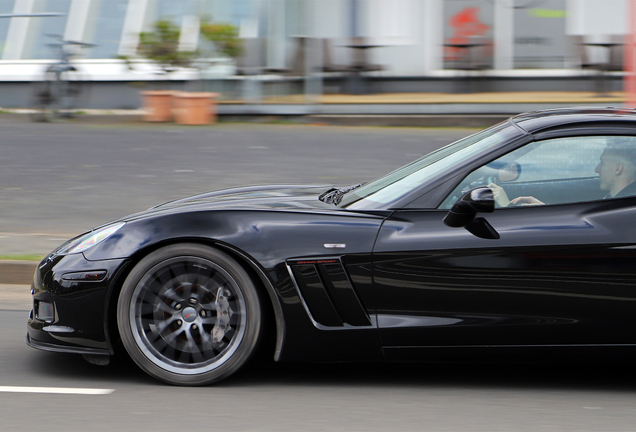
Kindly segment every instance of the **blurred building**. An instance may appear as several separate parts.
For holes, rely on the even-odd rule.
[[[244,40],[260,40],[258,70],[290,70],[301,55],[313,66],[304,70],[323,73],[329,65],[349,65],[362,55],[366,63],[379,66],[364,73],[393,83],[386,88],[398,91],[408,88],[425,90],[431,86],[400,87],[400,80],[413,83],[431,78],[461,77],[468,71],[478,70],[486,76],[513,78],[573,76],[588,73],[580,66],[609,63],[612,48],[594,43],[615,41],[618,48],[627,29],[627,0],[0,0],[0,72],[0,81],[17,83],[37,80],[45,63],[56,56],[50,35],[58,35],[65,39],[96,44],[83,50],[80,64],[89,80],[101,82],[110,82],[158,79],[151,67],[131,69],[117,57],[135,55],[140,32],[148,29],[157,19],[169,19],[181,28],[182,49],[202,48],[197,26],[201,17],[235,25]],[[237,73],[236,65],[245,59],[225,60],[216,58],[211,61],[213,76],[230,79]],[[191,71],[183,71],[169,78],[173,80],[199,79],[199,75]],[[60,12],[58,17],[10,17],[44,12]],[[301,38],[319,41],[303,51],[296,49]],[[351,47],[353,39],[366,48]],[[8,106],[3,98],[0,105]]]

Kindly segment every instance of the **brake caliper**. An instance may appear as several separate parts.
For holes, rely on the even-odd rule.
[[[223,339],[225,335],[231,328],[229,324],[233,312],[229,306],[228,297],[232,294],[228,291],[220,287],[216,294],[215,306],[217,314],[217,321],[212,331],[213,343],[219,343]]]

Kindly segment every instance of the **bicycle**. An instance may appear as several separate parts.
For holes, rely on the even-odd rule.
[[[54,35],[48,36],[58,38],[61,42],[47,45],[58,49],[59,54],[57,62],[46,67],[42,80],[34,82],[31,105],[34,110],[31,115],[33,121],[42,122],[71,117],[74,109],[78,108],[80,97],[87,95],[87,91],[83,89],[85,81],[76,67],[71,62],[71,58],[76,54],[70,53],[70,46],[91,47],[96,45],[82,42],[63,40],[60,36]]]

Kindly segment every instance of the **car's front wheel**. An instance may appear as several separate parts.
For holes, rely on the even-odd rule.
[[[261,306],[256,288],[246,271],[228,255],[218,250],[198,244],[179,244],[158,249],[141,260],[133,269],[124,282],[117,305],[117,320],[122,341],[131,358],[148,374],[167,383],[179,385],[205,385],[221,380],[238,370],[255,351],[261,331]]]

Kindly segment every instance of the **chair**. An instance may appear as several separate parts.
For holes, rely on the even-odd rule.
[[[589,69],[598,71],[603,70],[606,63],[602,62],[592,62],[588,53],[588,48],[585,44],[584,37],[581,35],[574,35],[573,38],[574,45],[579,58],[580,64],[581,69]]]
[[[588,54],[588,47],[595,47],[594,43],[586,43],[583,36],[577,34],[573,39],[580,61],[580,65],[581,69],[587,69],[596,71],[594,80],[595,84],[595,92],[603,96],[606,92],[606,80],[608,71],[616,71],[623,70],[622,36],[612,36],[609,44],[598,44],[598,48],[605,48],[609,49],[608,55],[604,61],[591,60]]]

